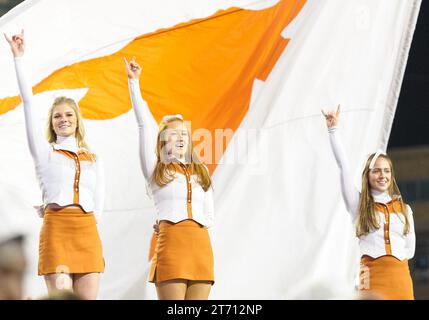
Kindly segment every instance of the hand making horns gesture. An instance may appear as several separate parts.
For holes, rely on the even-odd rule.
[[[339,104],[336,111],[330,111],[326,112],[323,110],[322,109],[322,114],[324,115],[326,119],[327,127],[330,128],[334,127],[338,125],[341,108]]]
[[[5,38],[9,44],[13,53],[14,57],[20,57],[24,55],[25,47],[24,34],[24,30],[21,30],[21,33],[17,35],[14,35],[10,38],[4,33]]]

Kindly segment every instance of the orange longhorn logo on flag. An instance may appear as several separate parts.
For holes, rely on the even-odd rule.
[[[192,128],[206,128],[214,138],[215,130],[229,128],[236,131],[249,107],[254,79],[265,80],[288,43],[288,39],[281,38],[281,33],[285,28],[300,12],[306,0],[282,0],[272,7],[258,11],[235,8],[220,11],[209,17],[195,20],[138,37],[119,51],[110,55],[76,63],[56,71],[32,88],[35,94],[52,90],[88,88],[88,92],[79,103],[82,114],[86,119],[111,119],[129,111],[131,106],[123,57],[131,58],[135,56],[143,70],[140,82],[143,97],[147,102],[156,120],[160,121],[164,115],[181,113],[185,120],[192,121]],[[0,115],[17,107],[21,101],[18,96],[0,99]],[[207,164],[212,173],[221,155]],[[227,141],[222,151],[226,148]]]

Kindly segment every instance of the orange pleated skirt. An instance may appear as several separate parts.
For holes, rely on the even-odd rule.
[[[96,221],[92,212],[86,213],[81,209],[66,207],[58,210],[46,209],[45,211],[43,225],[40,233],[39,248],[39,252],[38,275],[45,275],[55,273],[99,273],[104,272],[104,261],[101,241],[97,230]]]
[[[360,285],[359,287],[360,293],[364,295],[369,293],[380,299],[393,300],[414,300],[413,285],[410,273],[407,259],[402,261],[393,256],[389,255],[383,256],[375,259],[366,255],[361,258],[360,279]]]
[[[157,239],[155,251],[152,262],[149,281],[157,283],[174,279],[182,279],[198,281],[206,281],[214,283],[214,262],[211,244],[207,229],[193,220],[185,220],[175,224],[164,220],[159,223],[159,233]]]

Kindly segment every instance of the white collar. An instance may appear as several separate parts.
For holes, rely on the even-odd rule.
[[[392,199],[387,190],[383,192],[371,189],[371,193],[373,197],[374,201],[374,202],[383,203],[385,204],[391,201],[392,201]]]
[[[52,144],[54,149],[59,150],[65,150],[77,153],[79,149],[77,145],[77,141],[75,137],[73,136],[64,137],[60,136],[57,136],[57,138],[56,142]]]

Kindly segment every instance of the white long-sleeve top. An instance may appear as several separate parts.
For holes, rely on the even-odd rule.
[[[102,160],[97,156],[95,161],[85,161],[79,160],[81,151],[77,145],[76,137],[58,137],[56,143],[49,144],[44,138],[39,126],[34,119],[33,112],[34,103],[32,89],[28,83],[24,71],[22,58],[15,58],[15,66],[17,78],[21,96],[23,102],[26,130],[26,134],[30,152],[34,161],[36,174],[42,192],[44,208],[49,204],[57,204],[61,206],[78,205],[86,212],[93,212],[98,222],[100,218],[103,210],[104,198],[104,173]],[[60,152],[62,149],[71,153],[69,157]]]
[[[146,102],[142,99],[138,80],[129,79],[129,86],[132,104],[138,125],[139,133],[139,152],[142,172],[151,190],[159,221],[166,220],[176,223],[190,218],[188,212],[188,200],[192,204],[192,219],[204,226],[209,227],[213,225],[214,215],[213,194],[212,187],[205,191],[197,181],[197,175],[190,176],[191,191],[187,187],[187,177],[177,171],[173,181],[162,187],[157,184],[152,177],[157,163],[157,159],[155,151],[156,147],[158,131],[158,126]],[[188,192],[192,193],[192,199],[189,198]]]
[[[371,191],[375,204],[375,209],[379,219],[380,228],[366,235],[359,238],[359,243],[361,256],[366,255],[376,258],[385,255],[390,255],[394,256],[400,260],[410,259],[414,256],[416,239],[415,237],[413,213],[409,205],[406,205],[408,217],[410,225],[410,232],[406,235],[403,234],[405,220],[402,214],[391,208],[397,207],[398,199],[392,199],[388,192],[378,192],[372,189]],[[330,144],[337,163],[340,169],[341,179],[341,191],[348,211],[351,215],[353,222],[357,223],[360,194],[353,184],[347,159],[341,142],[338,136],[338,128],[334,127],[329,129]]]

